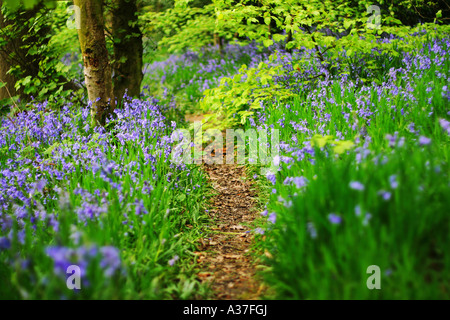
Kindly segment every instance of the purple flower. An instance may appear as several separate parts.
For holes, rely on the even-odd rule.
[[[168,264],[171,266],[173,266],[175,263],[179,258],[178,254],[177,256],[176,254],[173,258],[168,261]]]
[[[120,268],[121,264],[120,256],[119,251],[118,249],[112,246],[106,246],[101,248],[100,249],[101,254],[102,252],[103,257],[100,263],[100,265],[104,270],[104,274],[108,277],[110,277]]]
[[[14,203],[13,206],[14,213],[18,220],[19,219],[23,219],[27,217],[28,216],[28,212],[27,211],[26,206],[19,206],[15,204]]]
[[[0,250],[5,250],[10,248],[11,244],[11,242],[9,238],[5,237],[0,237]]]
[[[351,189],[355,190],[359,190],[360,191],[364,190],[364,186],[361,182],[357,181],[351,181],[349,185]]]
[[[387,133],[386,138],[389,142],[389,146],[392,147],[394,147],[396,142],[396,137],[389,134],[388,135]]]
[[[431,139],[424,136],[420,136],[419,139],[419,145],[423,146],[424,145],[429,145],[431,143]]]
[[[450,122],[445,119],[441,118],[440,120],[439,118],[439,122],[441,126],[447,133],[448,134],[450,135]]]
[[[54,264],[54,270],[55,274],[57,274],[61,276],[65,276],[67,268],[71,265],[76,265],[80,266],[80,258],[74,249],[63,247],[46,247],[46,254],[53,260]],[[84,274],[84,272],[81,273]]]
[[[268,210],[263,210],[265,211],[261,212],[262,217],[263,216],[267,216],[268,212]]]
[[[293,178],[291,177],[286,177],[286,178],[283,182],[284,185],[289,185],[293,180]]]
[[[45,179],[41,179],[35,183],[31,184],[32,189],[31,189],[30,193],[33,194],[36,192],[42,193],[43,190],[47,183],[47,180]]]
[[[264,229],[258,227],[258,228],[255,229],[254,232],[260,234],[264,234],[265,233]]]
[[[280,156],[278,155],[273,158],[273,162],[274,166],[278,167],[280,163]]]
[[[414,123],[410,123],[408,126],[408,130],[412,133],[417,133],[415,130],[415,125]]]
[[[387,191],[383,190],[379,190],[377,194],[381,196],[385,201],[388,201],[391,197],[391,193]]]
[[[333,224],[340,224],[342,222],[342,218],[339,216],[333,213],[330,213],[328,216],[329,221]]]
[[[366,226],[368,225],[369,221],[372,217],[373,216],[369,213],[366,213],[365,217],[363,221],[363,225]]]
[[[273,212],[269,215],[268,220],[269,221],[274,224],[275,224],[276,220],[276,214],[277,213]]]
[[[307,225],[307,229],[312,239],[318,238],[317,237],[317,230],[315,228],[314,224],[312,222],[308,222]]]
[[[292,200],[290,200],[288,201],[283,198],[284,197],[278,196],[278,199],[277,200],[283,204],[286,208],[290,208],[291,207],[293,203],[292,204]]]
[[[360,216],[361,214],[361,209],[360,205],[356,205],[355,208],[355,214],[356,216]]]
[[[395,175],[391,175],[389,178],[389,182],[392,189],[396,189],[398,186],[399,185],[397,180],[397,176]]]
[[[305,187],[308,182],[308,180],[302,176],[298,177],[294,177],[293,179],[293,183],[297,186],[296,187],[299,189],[303,187]]]
[[[148,212],[145,207],[142,199],[138,200],[139,199],[136,199],[135,204],[135,214],[138,215],[144,214],[148,214]]]
[[[266,175],[266,178],[270,181],[271,181],[274,186],[276,182],[276,175],[273,173],[269,171],[268,171]]]

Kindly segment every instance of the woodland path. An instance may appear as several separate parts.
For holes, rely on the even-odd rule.
[[[245,166],[233,164],[210,164],[202,163],[203,169],[208,174],[209,180],[216,193],[211,202],[211,209],[208,213],[212,221],[207,238],[202,239],[200,247],[196,253],[198,266],[200,270],[197,274],[201,281],[210,285],[212,295],[211,299],[218,300],[258,300],[267,288],[256,277],[255,261],[250,251],[253,238],[252,223],[258,215],[256,207],[256,196],[252,190],[252,181],[246,177]],[[197,121],[203,117],[197,115],[185,117],[189,122]]]

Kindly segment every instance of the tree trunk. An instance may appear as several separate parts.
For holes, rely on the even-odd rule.
[[[104,126],[106,121],[106,117],[113,112],[115,105],[113,94],[111,74],[111,69],[108,57],[104,32],[103,7],[103,0],[74,0],[74,4],[80,8],[80,28],[78,31],[80,45],[83,58],[85,79],[89,100],[92,101],[91,112],[94,125],[99,124]]]
[[[293,40],[292,37],[292,32],[293,31],[289,30],[287,35],[286,44],[286,45]],[[291,48],[287,48],[285,47],[286,52],[291,53],[292,53],[292,49]]]
[[[0,81],[7,85],[0,88],[0,101],[7,99],[14,96],[23,94],[23,90],[16,91],[15,87],[16,79],[13,74],[6,74],[12,66],[10,56],[13,51],[14,53],[14,48],[20,48],[20,38],[16,39],[7,39],[6,44],[0,47]],[[4,30],[5,27],[13,22],[7,21],[3,15],[1,9],[4,1],[0,0],[0,30]]]
[[[115,60],[113,81],[114,85],[114,95],[119,102],[122,99],[126,90],[128,96],[135,97],[139,97],[141,90],[141,84],[143,77],[142,69],[143,67],[143,49],[142,34],[139,28],[136,14],[137,10],[136,0],[114,0],[112,14],[112,33],[114,41],[114,56]]]
[[[219,52],[222,56],[223,54],[223,44],[222,37],[220,37],[218,33],[214,33],[214,45],[217,46],[218,46]]]

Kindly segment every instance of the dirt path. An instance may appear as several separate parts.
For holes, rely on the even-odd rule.
[[[251,183],[245,179],[245,167],[233,165],[204,165],[214,188],[218,194],[214,197],[212,205],[214,209],[210,210],[209,214],[215,223],[210,229],[212,234],[203,244],[203,250],[197,252],[199,265],[202,270],[198,275],[202,280],[210,283],[214,294],[213,299],[228,299],[232,300],[245,299],[258,299],[264,289],[263,285],[259,283],[255,277],[255,270],[249,250],[253,236],[249,225],[256,217],[254,194],[250,189]]]
[[[245,166],[222,164],[224,165],[209,165],[203,162],[203,166],[216,193],[211,204],[212,209],[208,212],[214,224],[209,228],[208,238],[203,239],[199,249],[196,253],[199,270],[198,275],[201,280],[209,284],[213,292],[211,299],[219,300],[254,300],[259,298],[264,292],[266,288],[255,276],[255,265],[249,250],[253,239],[253,233],[251,229],[251,224],[258,215],[256,208],[256,195],[251,191],[252,181],[246,178]],[[190,122],[201,120],[202,115],[186,117]],[[223,156],[226,157],[225,150]]]

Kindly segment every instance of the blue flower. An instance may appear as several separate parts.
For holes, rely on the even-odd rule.
[[[356,205],[355,208],[355,214],[356,216],[360,216],[361,214],[361,209],[360,205]]]
[[[359,190],[360,191],[364,190],[364,186],[361,182],[357,181],[351,181],[349,185],[351,189],[355,190]]]
[[[120,267],[121,265],[121,261],[119,251],[118,249],[112,246],[106,246],[99,249],[103,256],[100,265],[104,270],[104,274],[108,277],[112,276]]]
[[[389,178],[389,182],[392,189],[396,189],[398,186],[399,185],[397,179],[396,180],[397,176],[395,175],[391,175]]]
[[[369,213],[366,213],[366,214],[363,221],[363,225],[366,226],[368,225],[369,221],[372,217],[373,216]]]
[[[388,201],[391,197],[391,193],[387,191],[383,190],[379,190],[377,194],[381,196],[382,196],[382,198],[386,201]]]
[[[0,237],[0,250],[5,250],[10,248],[11,244],[11,242],[9,238],[5,237]]]
[[[264,229],[258,227],[258,228],[255,229],[254,232],[260,234],[264,234],[265,233]]]
[[[302,176],[298,177],[294,177],[293,179],[293,183],[297,186],[296,187],[299,189],[306,186],[308,182],[308,180]]]
[[[175,263],[179,258],[178,254],[177,256],[176,254],[173,258],[168,261],[168,264],[171,266],[173,266]]]
[[[333,213],[330,213],[328,216],[329,221],[333,224],[340,224],[342,222],[342,218],[339,216]]]
[[[425,145],[429,145],[431,143],[431,139],[424,136],[420,136],[419,139],[419,145],[423,146]]]
[[[317,230],[315,228],[314,224],[312,222],[308,222],[307,225],[307,229],[312,239],[318,238],[317,237]]]
[[[272,182],[273,185],[275,185],[276,181],[276,175],[273,173],[269,171],[268,171],[266,175],[266,178],[271,182]]]
[[[269,221],[274,224],[275,224],[276,220],[276,214],[277,213],[273,212],[269,215],[268,220]]]

